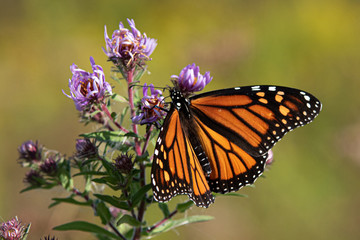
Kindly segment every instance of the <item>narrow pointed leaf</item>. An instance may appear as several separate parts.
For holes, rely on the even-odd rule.
[[[160,208],[163,213],[165,218],[168,218],[170,213],[168,206],[166,203],[158,203],[158,207]]]
[[[118,226],[124,223],[126,223],[132,226],[133,226],[137,227],[141,225],[141,222],[140,222],[136,219],[133,217],[129,215],[125,215],[123,216],[118,220],[117,225]]]
[[[126,210],[130,210],[130,208],[127,203],[119,200],[112,196],[99,194],[94,194],[94,196],[101,200],[110,204],[115,207]]]
[[[176,209],[180,212],[184,212],[190,208],[192,205],[193,207],[193,201],[190,200],[184,203],[177,204]]]
[[[97,234],[101,234],[115,239],[119,239],[119,237],[115,234],[97,225],[83,221],[76,221],[72,222],[57,226],[52,229],[56,230],[61,231],[75,230],[93,233]]]
[[[166,221],[163,225],[161,225],[153,230],[151,233],[151,234],[155,234],[165,232],[175,228],[186,224],[200,222],[212,220],[213,218],[212,216],[202,215],[193,215],[195,216],[190,216],[182,219],[174,220],[170,220]]]
[[[132,202],[134,206],[138,204],[144,197],[147,192],[151,189],[151,184],[146,184],[148,185],[143,186],[140,190],[135,193],[132,198]]]

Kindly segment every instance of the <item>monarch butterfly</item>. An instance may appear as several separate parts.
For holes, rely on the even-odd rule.
[[[319,113],[322,106],[319,100],[309,93],[293,88],[262,85],[231,88],[213,91],[186,98],[178,87],[170,88],[171,106],[164,121],[155,147],[151,175],[152,188],[155,200],[165,202],[179,194],[186,194],[197,206],[206,208],[215,201],[212,192],[226,193],[236,191],[242,187],[251,184],[262,174],[269,151],[287,132],[311,122]]]

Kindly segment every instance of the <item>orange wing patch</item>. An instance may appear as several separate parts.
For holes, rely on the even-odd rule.
[[[255,158],[247,153],[238,146],[222,135],[216,132],[195,117],[198,127],[197,131],[203,147],[209,161],[212,170],[208,180],[212,191],[226,193],[224,192],[235,191],[245,185],[253,182],[263,170],[264,159],[266,155]]]
[[[238,96],[235,99],[234,96],[229,95],[231,96],[208,96],[193,100],[192,103],[194,105],[202,105],[221,106],[241,106],[246,105],[252,103],[252,99],[248,96],[244,95]]]

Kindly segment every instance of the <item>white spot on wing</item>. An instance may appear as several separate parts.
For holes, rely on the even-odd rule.
[[[270,91],[276,91],[276,87],[275,86],[271,86],[267,89]]]

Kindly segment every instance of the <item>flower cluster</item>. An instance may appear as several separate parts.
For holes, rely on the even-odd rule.
[[[18,148],[19,152],[19,163],[24,167],[30,167],[30,170],[25,174],[24,182],[29,184],[34,187],[39,187],[46,183],[45,177],[46,178],[54,179],[59,171],[59,162],[61,162],[61,158],[59,154],[47,149],[44,147],[38,144],[38,142],[35,143],[31,140],[25,142]]]
[[[10,240],[20,240],[24,238],[26,228],[22,225],[21,221],[19,221],[17,217],[16,217],[6,222],[2,223],[0,227],[0,235],[1,239]]]
[[[172,75],[171,77],[174,84],[177,89],[183,93],[191,93],[195,92],[200,91],[212,80],[212,77],[210,77],[210,72],[206,72],[204,75],[200,74],[200,68],[193,63],[193,64],[187,66],[183,69],[181,71],[179,75]]]
[[[132,120],[134,123],[141,124],[150,124],[162,119],[166,114],[164,110],[164,104],[163,100],[164,98],[162,95],[162,91],[158,90],[155,90],[153,84],[148,85],[145,83],[143,87],[143,97],[141,100],[141,110],[139,115],[135,116]],[[150,87],[150,95],[148,95],[148,90]]]
[[[112,88],[109,83],[105,82],[105,76],[103,70],[101,66],[95,64],[93,57],[90,57],[91,66],[92,66],[93,73],[86,72],[85,70],[80,69],[77,65],[73,64],[70,68],[73,75],[69,81],[70,95],[67,95],[63,90],[63,93],[74,101],[77,110],[82,111],[88,109],[91,104],[102,103],[105,97],[112,94]]]
[[[183,127],[183,135],[188,138],[196,137],[196,134],[182,117],[182,112],[177,116],[174,106],[187,107],[183,104],[189,104],[190,112],[196,104],[190,106],[192,99],[188,97],[195,92],[203,90],[206,85],[212,81],[209,71],[202,75],[198,66],[191,64],[182,69],[179,75],[170,76],[175,87],[168,89],[173,100],[171,108],[164,101],[161,90],[155,88],[153,84],[144,84],[142,88],[142,98],[138,97],[136,84],[147,69],[146,64],[157,45],[157,41],[140,32],[135,26],[134,20],[127,19],[130,29],[125,28],[122,21],[109,39],[105,25],[105,53],[116,67],[114,80],[126,79],[128,96],[122,96],[114,92],[109,83],[105,81],[105,75],[101,66],[95,64],[94,58],[90,57],[92,72],[88,72],[73,64],[70,68],[73,76],[69,80],[70,94],[63,93],[73,100],[82,120],[92,121],[98,124],[99,128],[89,133],[82,134],[80,139],[76,139],[76,152],[69,157],[53,150],[49,150],[33,141],[26,141],[18,149],[22,166],[30,168],[23,181],[29,185],[22,192],[38,188],[49,189],[60,186],[70,194],[65,198],[53,198],[52,206],[65,202],[71,204],[90,206],[105,226],[101,228],[89,223],[73,222],[54,228],[58,230],[65,229],[84,230],[84,226],[101,239],[109,238],[124,239],[128,236],[138,240],[143,236],[148,238],[164,230],[158,227],[169,221],[172,226],[193,222],[187,218],[174,220],[182,224],[173,224],[171,217],[190,208],[193,204],[191,200],[177,205],[175,210],[170,212],[167,205],[159,204],[159,208],[163,211],[165,217],[153,226],[146,226],[144,219],[145,212],[159,189],[157,178],[161,181],[162,200],[168,200],[180,190],[185,187],[186,183],[171,182],[167,189],[163,181],[169,182],[170,177],[165,160],[172,158],[173,162],[180,162],[187,159],[174,159],[183,157],[187,154],[181,153],[184,149],[178,141],[173,144],[174,149],[169,149],[169,140],[165,150],[161,142],[169,139],[174,142],[174,135],[169,138],[167,134],[173,135],[178,133],[171,125],[174,121],[166,122],[161,137],[157,141],[159,148],[155,150],[153,160],[164,174],[153,174],[151,183],[156,190],[153,195],[149,194],[151,186],[146,183],[146,170],[152,160],[148,151],[149,144],[154,141],[160,126],[160,122],[168,112],[177,118],[178,127]],[[29,228],[24,228],[17,218],[0,225],[0,239],[23,239]],[[114,102],[127,105],[121,113],[112,110]],[[210,201],[205,204],[196,200],[198,197],[194,195],[191,199],[199,206],[207,207]],[[143,138],[137,124],[147,125]],[[73,177],[83,177],[85,181],[80,187]],[[266,164],[270,165],[273,160],[273,154],[270,149]],[[118,193],[113,195],[102,194],[105,188]],[[208,124],[206,119],[199,115],[196,121]],[[57,240],[49,235],[42,238],[44,240]],[[130,115],[132,121],[128,123],[124,118]],[[159,128],[154,130],[153,124]],[[125,227],[119,226],[125,222]]]
[[[127,66],[135,64],[139,60],[151,60],[150,56],[154,50],[157,45],[156,39],[148,38],[145,33],[143,34],[136,28],[134,20],[127,19],[131,29],[132,30],[126,29],[121,21],[119,25],[119,30],[114,31],[111,38],[108,37],[106,26],[105,27],[105,35],[106,49],[102,48],[109,59],[116,63],[122,62]]]

